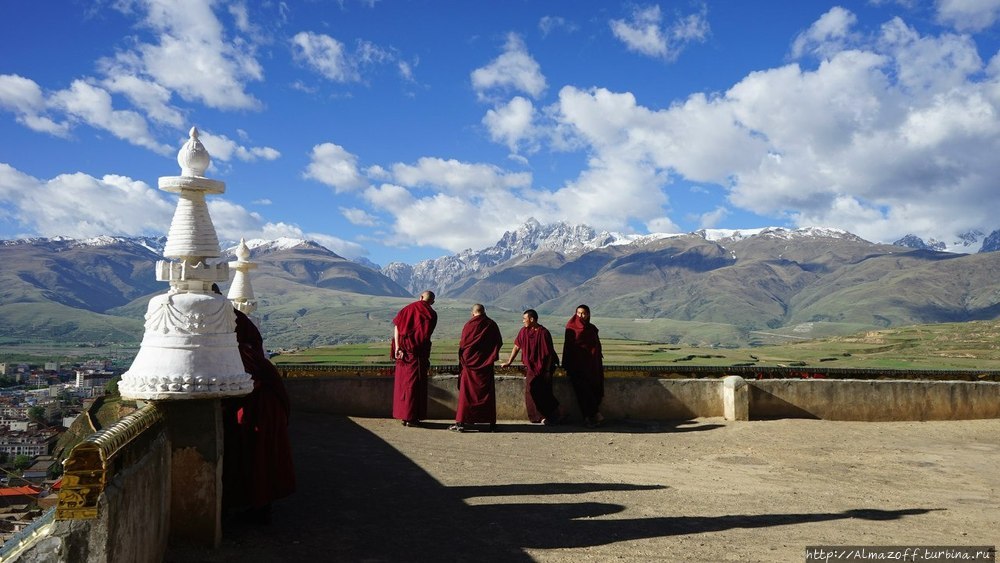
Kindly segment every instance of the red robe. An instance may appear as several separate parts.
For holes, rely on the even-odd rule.
[[[248,396],[224,400],[224,453],[223,476],[225,504],[231,508],[265,507],[274,500],[290,495],[295,489],[295,476],[288,432],[289,400],[279,373],[267,357],[260,332],[246,315],[237,310],[236,333],[244,369],[252,376],[253,389]]]
[[[399,333],[399,346],[403,354],[401,359],[396,359],[393,404],[393,417],[405,421],[418,421],[427,417],[428,374],[430,365],[431,337],[437,322],[437,314],[426,301],[418,300],[400,310],[392,321]]]
[[[603,355],[597,327],[589,323],[585,323],[575,314],[566,325],[562,364],[572,384],[583,416],[589,419],[594,417],[598,412],[604,393]]]
[[[502,335],[496,323],[483,313],[470,319],[463,328],[459,346],[459,363],[461,368],[459,386],[458,402],[455,421],[461,423],[496,423],[494,363],[498,358],[502,344]]]
[[[521,350],[522,362],[525,367],[525,401],[528,417],[531,422],[541,422],[543,418],[554,419],[558,416],[559,403],[553,394],[552,383],[552,375],[558,360],[550,332],[543,326],[537,325],[533,328],[524,327],[520,330],[515,340],[515,345]]]

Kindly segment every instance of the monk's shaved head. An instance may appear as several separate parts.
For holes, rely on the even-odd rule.
[[[428,290],[423,292],[420,296],[420,301],[426,301],[431,304],[433,304],[435,300],[435,295],[433,291]]]
[[[478,303],[472,306],[472,314],[475,315],[480,315],[485,313],[485,307],[481,304]]]

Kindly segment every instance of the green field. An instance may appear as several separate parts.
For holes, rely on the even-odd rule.
[[[1000,370],[1000,321],[977,321],[975,322],[920,325],[860,333],[853,335],[746,348],[720,348],[677,346],[626,339],[602,339],[606,365],[667,365],[722,366],[744,365],[769,366],[813,366],[849,368],[894,369],[965,369]],[[283,353],[273,359],[278,364],[346,365],[377,365],[390,363],[388,347],[386,343],[349,344],[307,349]],[[433,365],[457,364],[457,340],[442,339],[434,341],[431,360]],[[501,356],[502,361],[508,358],[513,338],[506,341]],[[556,337],[556,349],[561,350],[562,341]]]

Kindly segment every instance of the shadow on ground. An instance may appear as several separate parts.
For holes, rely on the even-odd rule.
[[[253,561],[512,561],[531,561],[527,548],[569,548],[601,545],[626,540],[721,531],[736,528],[758,528],[843,519],[889,520],[925,513],[928,509],[843,511],[834,513],[661,517],[634,519],[595,519],[620,512],[626,508],[620,504],[587,502],[551,503],[532,502],[540,496],[578,494],[601,491],[636,491],[662,489],[659,485],[608,483],[543,483],[445,487],[385,441],[345,417],[312,413],[296,413],[291,428],[299,492],[274,504],[273,522],[266,526],[248,524],[235,520],[225,520],[222,546],[215,550],[172,545],[165,560],[178,562]],[[465,498],[523,495],[525,502],[468,505]]]
[[[694,420],[660,421],[645,421],[626,419],[622,420],[609,420],[597,427],[586,427],[578,422],[570,421],[549,426],[527,422],[502,422],[498,424],[495,431],[510,433],[575,433],[582,432],[623,433],[633,434],[640,433],[668,433],[697,432],[723,428],[725,424],[709,423],[704,423]],[[419,423],[421,427],[434,430],[447,430],[452,423],[444,422],[424,421]],[[467,433],[489,432],[489,425],[483,424],[471,424],[466,427]]]

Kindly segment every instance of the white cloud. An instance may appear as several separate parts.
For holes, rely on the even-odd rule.
[[[61,137],[67,136],[69,131],[69,124],[65,122],[59,123],[44,114],[47,110],[45,97],[39,85],[32,80],[18,75],[0,75],[0,107],[14,113],[18,122],[33,130],[50,134]]]
[[[531,150],[530,143],[534,135],[533,122],[535,110],[531,100],[518,96],[510,100],[507,104],[499,106],[494,109],[488,110],[482,121],[487,128],[493,140],[507,145],[511,151],[516,153],[521,143],[527,141]]]
[[[246,91],[246,83],[263,79],[262,67],[255,61],[255,42],[236,35],[228,35],[210,3],[163,0],[121,0],[110,4],[131,19],[138,19],[137,33],[129,38],[129,46],[108,57],[99,58],[96,65],[100,78],[84,77],[74,80],[68,88],[47,94],[31,80],[11,75],[0,78],[0,104],[14,112],[19,122],[34,130],[67,137],[72,126],[81,123],[109,132],[118,138],[161,154],[168,154],[176,150],[157,141],[147,120],[173,128],[185,129],[186,112],[173,103],[178,98],[221,109],[257,109],[260,102]],[[255,32],[245,4],[236,3],[228,6],[238,31]],[[121,107],[125,99],[133,109]]]
[[[377,65],[395,64],[404,80],[413,81],[412,68],[410,64],[399,60],[394,50],[385,48],[366,40],[357,40],[354,50],[349,50],[342,42],[328,35],[311,32],[299,32],[291,40],[293,56],[298,61],[329,80],[342,83],[363,81],[363,69]]]
[[[852,28],[857,22],[856,14],[836,5],[823,15],[804,32],[798,35],[792,43],[792,58],[799,58],[808,52],[821,57],[826,57],[843,49],[850,38]]]
[[[273,201],[267,198],[261,198],[263,199],[254,200],[251,204],[258,205],[272,205]]]
[[[159,235],[168,231],[175,205],[166,195],[140,181],[117,175],[108,175],[98,178],[83,173],[63,174],[48,180],[37,179],[6,164],[0,163],[0,200],[8,215],[24,229],[44,237],[63,236],[86,238],[102,235]]]
[[[146,80],[134,75],[112,73],[109,77],[101,82],[102,86],[110,92],[123,94],[132,104],[144,111],[148,117],[154,121],[182,129],[185,124],[185,115],[177,108],[170,105],[171,93],[168,89],[154,82]]]
[[[337,82],[347,82],[359,80],[360,76],[357,71],[347,57],[343,43],[334,38],[327,35],[308,32],[299,32],[292,39],[293,53],[296,59],[302,62],[328,79]]]
[[[372,227],[378,224],[377,218],[362,209],[340,207],[341,214],[351,223],[355,225]]]
[[[799,226],[838,226],[875,241],[891,241],[911,232],[926,239],[952,240],[955,234],[977,228],[987,233],[995,229],[1000,207],[993,196],[1000,162],[1000,54],[984,65],[969,37],[955,34],[922,35],[898,19],[889,20],[872,34],[855,32],[856,17],[838,8],[821,16],[790,48],[819,56],[815,69],[793,64],[751,72],[724,92],[708,95],[697,92],[657,110],[642,104],[632,93],[563,86],[556,102],[539,110],[527,97],[517,97],[488,111],[482,122],[491,139],[516,150],[534,142],[536,148],[579,153],[587,158],[586,169],[562,185],[546,188],[533,186],[531,176],[514,174],[491,165],[433,158],[368,169],[369,176],[390,182],[363,191],[365,202],[389,217],[389,244],[434,245],[454,251],[491,245],[501,233],[532,215],[628,232],[631,225],[642,224],[651,231],[679,232],[670,214],[681,213],[704,229],[716,227],[742,210]],[[689,186],[718,186],[727,192],[729,202],[703,204],[704,196],[693,196]]]
[[[698,223],[700,229],[710,229],[715,227],[729,215],[730,215],[730,211],[726,208],[720,206],[713,210],[705,213],[700,216]]]
[[[538,64],[528,52],[523,38],[511,32],[507,37],[503,53],[487,65],[471,72],[472,85],[480,100],[487,100],[492,95],[511,91],[522,92],[536,99],[545,91],[547,84]]]
[[[107,130],[115,136],[126,141],[162,154],[168,154],[176,149],[159,142],[153,137],[143,116],[131,110],[114,110],[111,97],[106,90],[80,80],[74,80],[69,89],[56,92],[51,96],[50,104],[96,128]]]
[[[964,86],[971,76],[982,71],[983,65],[974,42],[967,36],[944,34],[938,37],[921,36],[917,31],[907,25],[898,17],[882,26],[878,48],[892,59],[898,84],[906,90],[906,95],[922,98],[948,92],[954,88]]]
[[[199,131],[199,138],[213,159],[217,159],[221,161],[230,161],[234,158],[246,162],[251,162],[259,159],[266,160],[275,160],[281,157],[280,152],[270,147],[248,147],[241,145],[224,135],[216,135],[202,131]]]
[[[373,205],[378,208],[386,210],[393,214],[399,214],[403,212],[412,205],[415,200],[408,190],[404,187],[392,184],[383,184],[377,187],[371,186],[364,190],[364,197]]]
[[[979,78],[984,68],[968,38],[945,34],[938,37],[921,36],[897,19],[883,26],[881,36],[863,49],[837,52],[813,71],[805,71],[794,65],[751,74],[725,94],[740,122],[768,142],[767,152],[758,152],[759,164],[732,170],[731,203],[764,215],[784,215],[801,225],[838,225],[871,240],[891,241],[909,233],[945,241],[970,228],[993,231],[997,212],[989,195],[1000,167],[993,155],[1000,149],[1000,100],[997,77]]]
[[[559,28],[569,33],[575,32],[578,28],[575,24],[565,18],[558,16],[543,16],[539,21],[538,27],[542,32],[543,37],[548,35]]]
[[[419,159],[415,166],[400,163],[393,165],[392,171],[395,181],[404,186],[429,188],[476,197],[488,192],[505,191],[510,189],[528,187],[531,182],[531,175],[527,173],[509,173],[493,165],[464,163],[453,159],[448,160],[437,158],[426,157]]]
[[[126,1],[115,5],[129,10],[136,6],[142,14],[142,25],[154,35],[152,42],[140,42],[131,50],[119,52],[115,57],[101,61],[109,79],[116,80],[122,76],[137,75],[148,79],[190,101],[199,101],[210,107],[222,109],[257,109],[261,103],[246,91],[247,82],[263,80],[263,70],[255,57],[254,44],[244,39],[226,36],[224,27],[215,14],[210,3],[163,0]]]
[[[646,222],[661,216],[668,199],[663,188],[668,184],[668,178],[649,163],[634,159],[633,155],[610,151],[599,157],[591,158],[588,168],[577,178],[552,194],[543,194],[542,199],[555,209],[551,212],[561,219],[566,219],[604,229],[627,230],[628,219],[633,218]]]
[[[469,248],[479,248],[493,243],[508,229],[516,226],[527,217],[540,210],[540,204],[519,197],[514,193],[497,190],[477,194],[461,193],[436,193],[432,190],[427,190],[427,195],[415,196],[407,188],[393,184],[383,184],[377,187],[373,186],[365,190],[364,198],[370,205],[392,216],[391,233],[381,242],[399,246],[435,246],[456,252]]]
[[[703,42],[711,31],[707,19],[707,9],[703,6],[699,12],[681,16],[669,26],[661,26],[663,18],[659,4],[646,7],[635,7],[629,20],[616,19],[609,22],[613,34],[630,50],[645,55],[674,61],[688,44],[694,42]]]
[[[357,164],[357,156],[350,153],[340,146],[333,143],[324,143],[313,147],[310,157],[310,162],[303,177],[314,179],[333,188],[337,193],[365,188],[369,184],[359,170]]]
[[[248,211],[242,206],[223,199],[213,198],[208,200],[208,205],[219,240],[233,240],[257,238],[271,240],[283,237],[315,241],[339,255],[352,259],[368,253],[361,245],[324,233],[303,231],[298,225],[281,222],[268,222],[258,213]]]
[[[328,249],[341,256],[348,259],[353,259],[368,255],[368,251],[360,244],[323,233],[313,232],[305,232],[303,238],[317,242]]]
[[[659,217],[649,221],[645,225],[646,229],[651,233],[659,233],[672,234],[682,232],[682,231],[673,221],[666,217]]]
[[[944,24],[954,26],[958,31],[969,32],[979,32],[993,26],[1000,15],[1000,0],[936,0],[936,13],[938,21]]]

